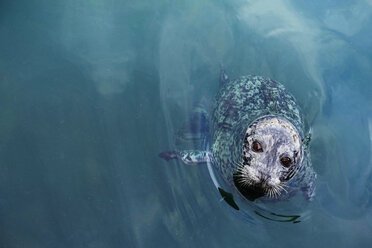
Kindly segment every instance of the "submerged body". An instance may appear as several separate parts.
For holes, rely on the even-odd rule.
[[[261,197],[278,198],[284,199],[293,196],[297,191],[301,190],[306,198],[311,200],[314,194],[314,181],[316,176],[311,167],[307,152],[304,131],[304,123],[301,111],[292,95],[279,83],[271,79],[258,76],[245,76],[229,81],[222,69],[221,74],[221,88],[217,96],[211,120],[210,137],[210,151],[172,151],[161,153],[160,156],[166,159],[178,158],[187,164],[197,164],[210,162],[227,186],[229,192],[237,192],[248,200],[254,200]]]

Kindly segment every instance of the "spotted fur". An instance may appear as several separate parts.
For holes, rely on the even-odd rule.
[[[255,120],[263,116],[277,116],[289,121],[298,131],[299,139],[303,140],[305,136],[303,132],[304,128],[304,123],[301,111],[294,97],[285,89],[283,85],[271,79],[259,76],[244,76],[224,84],[221,89],[216,98],[216,102],[212,118],[212,149],[213,165],[228,185],[234,188],[234,175],[242,168],[246,169],[245,173],[251,170],[251,181],[254,176],[254,168],[244,167],[241,165],[250,162],[245,160],[249,160],[248,154],[244,154],[244,138],[248,127]],[[314,180],[316,176],[311,167],[308,153],[306,150],[303,155],[304,158],[296,168],[294,166],[290,176],[294,178],[286,185],[287,189],[279,184],[278,189],[264,193],[276,195],[284,192],[286,197],[290,196],[300,189],[304,191],[306,198],[311,199],[314,193]]]

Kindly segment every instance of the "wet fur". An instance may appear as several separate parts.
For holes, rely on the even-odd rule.
[[[291,170],[275,172],[281,176],[281,180],[275,184],[268,184],[264,179],[261,183],[256,177],[257,171],[249,165],[251,159],[246,153],[244,156],[244,143],[247,138],[247,127],[252,124],[255,120],[268,115],[273,116],[277,116],[286,120],[298,131],[298,137],[299,141],[304,140],[304,123],[301,111],[294,98],[281,84],[271,79],[257,76],[244,76],[224,84],[216,98],[216,103],[212,118],[212,148],[213,164],[227,184],[232,186],[240,191],[249,191],[256,192],[258,197],[265,195],[271,197],[278,197],[286,193],[292,193],[305,185],[311,185],[312,190],[315,176],[310,166],[306,151],[300,151],[303,158]],[[273,171],[265,173],[275,173]]]

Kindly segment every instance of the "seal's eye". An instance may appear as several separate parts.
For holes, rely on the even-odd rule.
[[[252,150],[255,152],[259,153],[263,152],[262,146],[261,145],[258,141],[254,141],[252,145]]]
[[[280,160],[281,164],[285,167],[289,167],[291,164],[291,159],[288,157],[282,157]]]

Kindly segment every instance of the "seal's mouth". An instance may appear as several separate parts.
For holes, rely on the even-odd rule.
[[[264,196],[271,198],[276,198],[280,196],[282,192],[287,192],[285,183],[282,182],[278,184],[273,184],[269,182],[270,176],[266,176],[264,175],[260,176],[258,180],[254,180],[246,175],[242,174],[242,171],[239,171],[235,173],[234,172],[233,177],[234,185],[243,196],[249,200],[253,201],[258,198]]]
[[[239,173],[235,173],[233,176],[234,185],[243,196],[247,199],[251,201],[253,201],[258,198],[263,196],[267,194],[266,193],[264,182],[260,183],[250,184],[243,184],[241,181],[241,174]]]

